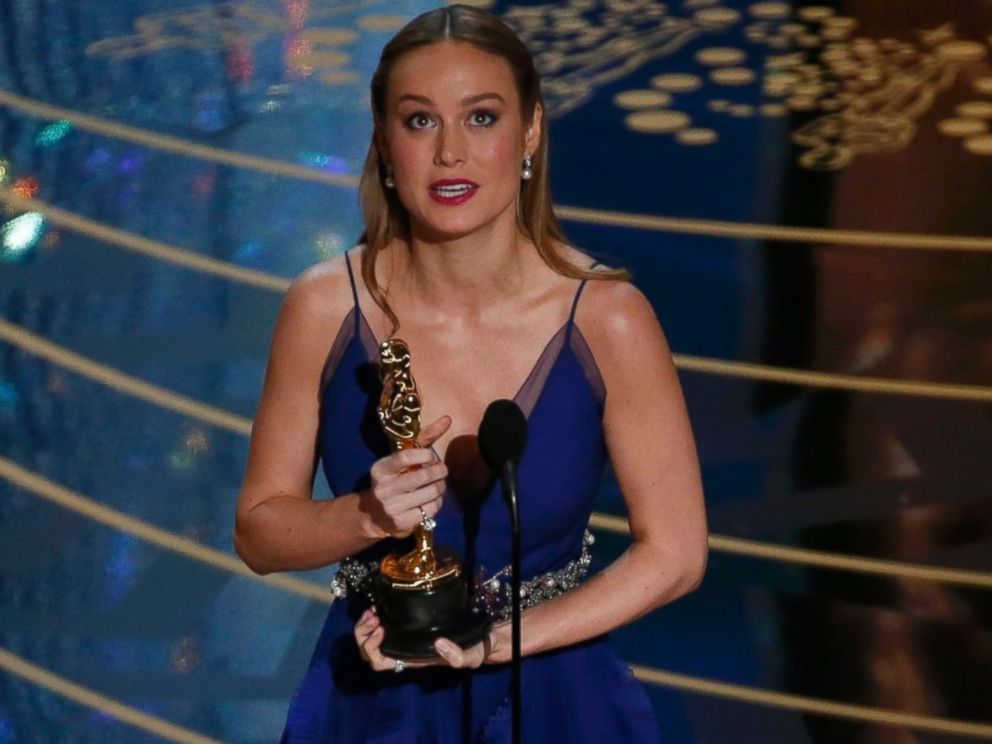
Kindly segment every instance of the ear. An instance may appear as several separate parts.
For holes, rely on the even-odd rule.
[[[532,117],[525,134],[525,153],[533,154],[537,149],[540,143],[543,108],[538,102],[535,106]]]

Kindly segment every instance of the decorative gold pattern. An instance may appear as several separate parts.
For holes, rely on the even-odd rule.
[[[684,0],[676,9],[655,0],[627,0],[623,3],[587,0],[574,0],[567,4],[513,7],[504,15],[536,53],[552,115],[567,113],[588,100],[596,88],[623,78],[653,60],[671,56],[709,36],[720,35],[721,46],[701,46],[691,57],[701,69],[673,69],[650,78],[650,88],[619,92],[613,98],[629,130],[652,135],[670,135],[675,143],[690,146],[711,145],[719,142],[719,119],[782,118],[791,112],[804,118],[790,137],[800,148],[799,165],[812,170],[838,170],[862,155],[897,151],[907,146],[916,134],[917,121],[932,107],[936,97],[956,81],[965,65],[981,61],[988,53],[987,43],[958,37],[952,24],[920,32],[917,44],[891,38],[877,39],[854,35],[858,21],[824,5],[796,9],[788,2],[754,2],[742,11],[722,5],[723,0]],[[988,119],[992,118],[992,100],[978,99],[962,102],[952,123],[938,125],[938,132],[962,139],[963,151],[979,155],[987,154]],[[700,93],[705,97],[710,85],[741,92],[739,101],[721,95],[698,105]],[[978,77],[971,83],[975,95],[992,95],[992,77]],[[734,34],[740,34],[743,48],[735,44]],[[679,94],[690,94],[682,107]],[[686,131],[714,133],[687,136]]]
[[[782,118],[791,113],[804,118],[790,137],[800,147],[799,166],[815,170],[838,170],[862,155],[898,151],[911,143],[919,120],[958,78],[963,67],[983,60],[989,53],[988,41],[959,37],[951,23],[918,32],[918,42],[854,35],[859,22],[827,6],[792,7],[791,2],[755,1],[743,10],[723,6],[724,0],[683,0],[676,9],[656,0],[572,0],[562,3],[510,7],[504,15],[532,50],[543,76],[548,115],[559,117],[585,104],[599,88],[623,79],[654,60],[672,56],[701,39],[705,43],[692,55],[701,70],[673,70],[652,76],[649,89],[626,90],[613,96],[627,128],[647,135],[671,135],[674,142],[688,146],[713,145],[720,141],[720,119]],[[330,0],[313,0],[305,18],[294,18],[247,0],[230,0],[217,6],[207,5],[138,17],[134,34],[98,40],[87,48],[88,54],[122,60],[175,49],[244,48],[281,33],[291,37],[286,65],[299,77],[311,76],[328,86],[361,86],[364,78],[350,66],[351,55],[342,49],[363,34],[392,33],[407,20],[402,14],[364,12],[380,3],[366,0],[340,5]],[[987,157],[992,98],[992,76],[977,76],[969,82],[976,98],[959,104],[956,117],[938,122],[937,131],[961,141],[962,152]],[[727,100],[723,95],[700,104],[694,99],[710,85],[739,92],[742,100]],[[354,28],[304,27],[349,13],[355,13]],[[679,110],[678,94],[694,94],[693,111]],[[706,37],[720,36],[721,46],[705,46]],[[706,131],[707,135],[684,136],[683,130]],[[263,104],[275,108],[281,103],[274,99]],[[472,3],[487,8],[491,0]],[[740,43],[726,42],[736,34]]]

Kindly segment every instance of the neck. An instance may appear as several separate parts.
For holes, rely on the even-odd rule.
[[[485,309],[501,299],[515,296],[524,290],[534,253],[532,245],[519,233],[515,221],[506,225],[493,225],[465,236],[447,239],[429,240],[415,235],[405,250],[398,251],[394,267],[397,286],[407,297],[416,297],[418,304],[448,313],[480,316]]]

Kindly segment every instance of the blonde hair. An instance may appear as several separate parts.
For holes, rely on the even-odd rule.
[[[385,98],[389,74],[397,60],[410,51],[446,40],[464,42],[507,60],[513,73],[522,111],[530,122],[538,105],[544,106],[539,77],[530,52],[514,32],[494,15],[470,6],[452,5],[421,14],[403,27],[385,46],[371,83],[371,104],[376,132],[380,130],[385,117]],[[366,230],[358,241],[365,244],[361,262],[361,276],[373,299],[394,325],[391,334],[396,332],[399,322],[376,278],[375,264],[382,249],[394,239],[410,240],[411,232],[408,214],[393,190],[384,187],[385,169],[373,134],[359,186],[359,196]],[[532,178],[522,181],[518,214],[519,229],[534,245],[538,253],[548,266],[561,275],[579,279],[630,279],[627,270],[587,269],[574,266],[559,253],[558,245],[567,242],[553,209],[548,174],[548,132],[547,117],[542,116],[539,144],[532,156]]]

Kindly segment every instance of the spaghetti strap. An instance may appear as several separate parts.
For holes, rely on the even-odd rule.
[[[565,342],[567,343],[571,336],[571,332],[574,325],[575,317],[579,300],[586,284],[589,279],[583,279],[578,288],[574,297],[567,323]],[[599,265],[599,261],[596,261],[587,268],[592,269]]]
[[[360,312],[360,307],[356,283],[349,256],[350,250],[344,253],[353,299],[353,311],[355,326],[357,331],[359,326]]]

